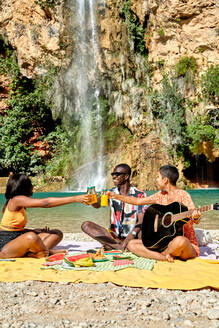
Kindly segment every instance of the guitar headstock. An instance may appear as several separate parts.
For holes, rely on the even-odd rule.
[[[214,205],[213,203],[213,210],[219,210],[219,203],[215,203]]]

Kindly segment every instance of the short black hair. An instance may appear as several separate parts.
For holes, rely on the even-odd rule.
[[[129,165],[124,163],[123,163],[116,165],[116,167],[120,167],[124,168],[129,176],[131,176],[131,169]]]
[[[163,178],[166,177],[168,178],[171,185],[176,185],[176,183],[179,177],[179,173],[177,168],[175,166],[171,165],[165,165],[161,167],[160,168],[160,173]]]

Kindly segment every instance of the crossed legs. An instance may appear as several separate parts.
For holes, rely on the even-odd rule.
[[[53,229],[55,230],[50,230],[47,232],[40,232],[38,235],[47,249],[49,250],[50,254],[58,253],[63,252],[66,250],[58,250],[56,251],[52,249],[61,241],[63,237],[63,233],[60,230],[56,229],[58,230]]]
[[[175,257],[185,260],[189,259],[194,258],[197,256],[196,250],[195,249],[191,243],[186,237],[182,236],[177,236],[169,243],[167,248],[162,252],[161,253],[154,251],[152,251],[148,249],[143,245],[142,240],[137,239],[131,240],[128,244],[128,250],[135,254],[139,256],[145,257],[150,259],[163,260],[163,261],[167,260],[172,263]]]
[[[56,253],[52,248],[60,242],[62,238],[62,232],[58,230],[51,230],[48,232],[43,232],[38,234],[33,231],[29,231],[25,233],[5,244],[0,252],[0,258],[15,258],[22,257],[26,255],[30,257],[40,258],[48,256],[48,255]],[[58,252],[62,252],[60,249]]]
[[[122,242],[119,242],[114,239],[113,238],[107,229],[93,222],[89,221],[85,221],[82,225],[81,227],[82,231],[89,235],[91,237],[99,242],[104,246],[105,250],[116,249],[123,249],[121,243]]]

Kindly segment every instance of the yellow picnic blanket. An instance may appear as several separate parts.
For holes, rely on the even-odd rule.
[[[152,271],[129,268],[114,272],[110,271],[101,272],[83,271],[68,271],[42,270],[41,267],[45,260],[45,259],[18,258],[15,262],[0,262],[0,281],[5,282],[16,282],[29,280],[33,280],[57,282],[70,282],[77,283],[81,282],[88,283],[98,283],[111,282],[118,285],[136,287],[144,287],[189,290],[207,287],[211,287],[215,289],[219,289],[219,260],[205,260],[198,258],[190,260],[185,262],[177,260],[173,263],[159,261],[155,263],[154,268]]]

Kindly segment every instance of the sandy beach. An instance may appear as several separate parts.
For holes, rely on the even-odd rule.
[[[219,292],[208,288],[200,290],[188,291],[145,288],[135,288],[118,286],[111,283],[98,284],[72,283],[62,283],[30,281],[15,283],[0,283],[1,292],[0,309],[0,328],[6,328],[13,327],[32,328],[37,327],[41,328],[76,327],[151,327],[155,328],[160,327],[184,327],[215,328],[219,327]],[[75,234],[64,234],[64,240],[86,241],[92,240],[81,232]],[[214,239],[219,238],[219,231],[210,231]]]

